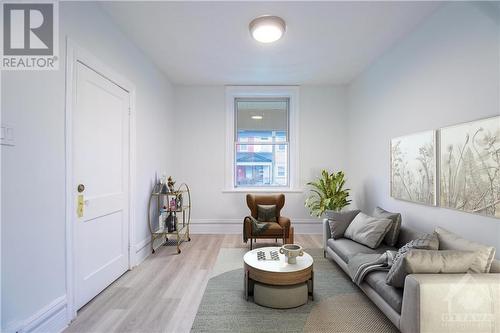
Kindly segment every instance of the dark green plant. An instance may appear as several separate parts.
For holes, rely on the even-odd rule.
[[[311,192],[314,192],[305,200],[305,205],[310,211],[311,215],[319,217],[327,210],[339,211],[350,204],[351,200],[348,200],[349,194],[349,189],[344,189],[345,181],[345,175],[342,171],[330,173],[326,170],[322,170],[321,175],[317,181],[306,183],[312,187]]]

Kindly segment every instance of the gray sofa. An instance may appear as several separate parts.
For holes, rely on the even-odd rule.
[[[489,304],[493,304],[493,308],[489,310],[487,304],[485,311],[492,312],[493,323],[488,322],[485,328],[485,332],[495,331],[500,325],[500,273],[500,261],[494,260],[489,274],[411,274],[406,277],[404,289],[396,288],[386,284],[387,271],[377,271],[369,273],[359,287],[399,330],[405,333],[432,332],[454,332],[453,328],[445,328],[444,323],[450,311],[450,304],[454,301],[448,299],[451,294],[454,298],[458,286],[459,293],[478,294],[478,290],[474,290],[474,285],[485,285],[489,293]],[[358,253],[383,253],[387,250],[396,250],[398,249],[383,245],[375,250],[346,238],[332,239],[330,228],[327,218],[323,222],[323,236],[325,257],[331,258],[349,275],[347,266],[349,258]],[[423,234],[402,226],[397,245],[398,248]],[[474,280],[474,284],[467,280],[471,275]],[[477,332],[475,326],[470,332]],[[493,331],[489,324],[493,325]]]

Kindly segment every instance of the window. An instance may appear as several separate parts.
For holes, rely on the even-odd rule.
[[[278,169],[277,167],[278,172],[277,177],[286,177],[286,170],[284,166],[278,166]]]
[[[235,187],[266,187],[279,186],[284,187],[288,186],[289,181],[287,173],[288,165],[288,131],[289,98],[269,98],[265,99],[257,98],[236,98],[235,103],[235,117],[236,121],[235,132],[235,152],[234,156],[235,176]]]
[[[226,191],[244,191],[250,188],[257,191],[272,191],[277,188],[281,191],[294,191],[293,185],[297,183],[296,178],[298,171],[296,165],[297,158],[296,149],[297,124],[295,120],[297,114],[296,105],[297,87],[226,87],[227,128],[226,179]]]

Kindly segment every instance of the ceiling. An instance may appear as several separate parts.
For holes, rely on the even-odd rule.
[[[114,1],[101,3],[103,7],[120,27],[165,73],[174,84],[197,85],[226,84],[343,84],[351,81],[388,48],[413,29],[436,9],[441,4],[433,2],[235,2],[157,2]],[[248,24],[252,19],[263,14],[279,15],[286,21],[287,31],[282,39],[273,44],[260,44],[249,37]]]

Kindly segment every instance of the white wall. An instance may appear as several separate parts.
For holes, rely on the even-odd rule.
[[[14,124],[17,140],[16,147],[2,147],[1,174],[2,242],[2,328],[20,329],[28,319],[55,300],[65,297],[64,132],[65,36],[67,35],[135,84],[137,89],[137,190],[135,244],[137,250],[148,244],[145,207],[155,172],[171,174],[180,182],[185,181],[192,186],[194,230],[209,232],[219,223],[226,223],[229,231],[240,232],[242,218],[248,213],[243,193],[224,193],[225,105],[223,86],[179,86],[172,88],[168,81],[150,62],[109,20],[95,3],[60,3],[61,70],[52,72],[2,72],[2,121]],[[404,223],[429,232],[436,223],[468,237],[500,248],[500,220],[438,208],[427,207],[394,200],[389,196],[389,141],[393,137],[499,114],[498,25],[493,21],[495,17],[475,5],[453,3],[446,5],[413,33],[384,55],[353,83],[349,90],[336,86],[304,86],[300,88],[300,180],[302,185],[317,176],[322,168],[346,170],[357,205],[369,212],[376,204],[404,214]],[[319,230],[319,223],[310,218],[304,204],[305,193],[287,193],[287,201],[283,214],[291,217],[298,231]],[[138,254],[144,256],[146,248]]]
[[[54,300],[65,297],[65,163],[64,131],[65,71],[65,37],[68,36],[136,85],[137,141],[137,188],[135,246],[140,249],[149,236],[146,221],[146,202],[156,172],[165,172],[171,169],[173,161],[167,156],[168,147],[164,144],[172,139],[171,122],[173,109],[172,104],[172,89],[167,79],[110,21],[97,4],[69,3],[60,3],[60,54],[61,62],[59,71],[41,72],[4,72],[2,76],[2,120],[15,125],[17,143],[15,147],[2,147],[2,261],[2,327],[14,330],[24,327],[28,318],[42,310]],[[138,254],[144,256],[148,248]]]
[[[429,207],[395,200],[390,197],[390,138],[492,116],[499,114],[499,27],[490,8],[464,3],[450,3],[443,6],[416,30],[387,52],[351,85],[349,93],[350,108],[349,125],[349,162],[348,175],[355,194],[354,198],[358,206],[369,212],[377,205],[403,214],[403,223],[424,231],[432,231],[435,225],[439,225],[473,240],[496,246],[498,258],[500,254],[500,220],[441,208]]]
[[[174,143],[178,152],[176,156],[174,177],[191,185],[193,206],[193,232],[220,232],[221,228],[216,224],[226,223],[225,232],[241,232],[243,216],[249,215],[244,193],[223,193],[224,186],[225,122],[225,86],[174,86],[175,111],[175,137],[183,139]],[[300,91],[300,117],[299,121],[300,133],[300,186],[304,188],[306,183],[318,175],[322,168],[339,170],[347,168],[345,139],[347,134],[346,95],[346,88],[335,86],[301,86]],[[304,205],[304,200],[308,190],[303,193],[286,193],[286,203],[282,214],[292,219],[297,231],[312,232],[320,232],[320,222],[310,217]]]

